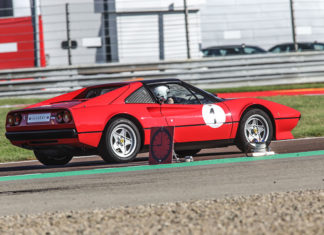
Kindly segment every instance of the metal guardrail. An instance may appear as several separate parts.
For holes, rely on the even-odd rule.
[[[207,58],[196,60],[186,60],[153,62],[132,64],[124,64],[118,63],[76,66],[18,69],[12,70],[0,70],[0,97],[31,95],[38,95],[42,94],[46,95],[63,93],[87,86],[97,84],[135,79],[178,78],[203,88],[220,88],[246,86],[320,82],[324,82],[324,52],[303,52],[301,53],[273,54],[267,54],[243,56],[236,56],[216,58]]]

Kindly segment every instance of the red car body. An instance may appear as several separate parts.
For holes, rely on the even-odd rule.
[[[111,121],[122,118],[127,119],[135,124],[140,134],[140,142],[139,151],[146,151],[149,145],[151,127],[162,126],[175,126],[174,139],[175,149],[179,151],[209,147],[226,146],[236,143],[240,121],[247,110],[256,109],[261,110],[270,117],[273,134],[271,139],[280,140],[293,138],[291,131],[297,124],[301,116],[297,110],[280,104],[265,100],[253,98],[235,99],[222,99],[176,79],[140,81],[106,84],[84,88],[29,106],[23,109],[11,111],[7,114],[6,135],[13,145],[33,150],[42,149],[57,149],[62,148],[67,149],[74,155],[85,155],[91,152],[98,152]],[[175,85],[187,89],[194,94],[189,100],[205,96],[197,102],[190,104],[175,103],[171,104],[161,103],[154,95],[151,88],[159,84]],[[204,106],[212,113],[220,110],[222,114],[220,127],[215,117],[214,123],[207,123],[203,113]],[[139,91],[143,92],[144,88],[146,95],[150,96],[150,103],[146,103],[143,97],[137,100],[135,92]],[[104,94],[91,96],[91,94],[106,89],[110,90]],[[133,102],[128,102],[129,97],[135,97]],[[61,115],[67,122],[60,120]]]

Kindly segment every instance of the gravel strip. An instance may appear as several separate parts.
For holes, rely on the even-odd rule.
[[[133,207],[123,207],[104,210],[60,212],[31,215],[21,215],[0,217],[0,234],[324,234],[324,190],[303,191],[282,193],[273,193],[262,195],[243,196],[216,200],[205,200],[185,202],[168,203],[159,205],[149,205]]]

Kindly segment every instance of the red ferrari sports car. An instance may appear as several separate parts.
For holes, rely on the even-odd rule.
[[[94,154],[99,154],[106,162],[125,162],[132,161],[139,152],[148,151],[151,127],[168,126],[174,126],[174,145],[176,153],[180,156],[193,155],[203,148],[228,146],[235,145],[243,151],[247,151],[256,142],[263,142],[269,145],[272,140],[288,139],[293,138],[291,131],[297,124],[301,116],[299,112],[289,107],[277,103],[255,98],[233,99],[223,99],[177,79],[168,79],[164,80],[149,80],[115,83],[99,85],[84,88],[56,97],[44,101],[19,110],[15,110],[8,113],[6,121],[6,136],[13,145],[32,150],[39,161],[46,165],[62,165],[67,163],[75,156]]]

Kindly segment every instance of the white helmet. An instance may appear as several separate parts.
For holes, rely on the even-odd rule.
[[[153,91],[154,91],[154,93],[159,100],[161,99],[166,100],[167,100],[167,95],[169,91],[169,88],[167,86],[163,85],[161,86],[159,86],[155,87]]]

